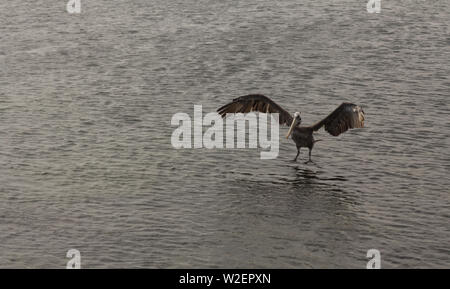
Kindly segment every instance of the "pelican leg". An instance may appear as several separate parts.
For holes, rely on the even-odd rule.
[[[309,152],[309,159],[306,163],[305,161],[305,164],[311,163],[309,162],[314,163],[311,158],[312,150],[310,147]]]
[[[300,153],[300,147],[298,147],[297,150],[297,154],[294,160],[292,161],[295,162],[296,162],[298,157]]]

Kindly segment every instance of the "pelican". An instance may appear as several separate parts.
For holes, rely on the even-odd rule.
[[[337,136],[345,132],[350,129],[364,127],[364,121],[365,117],[364,112],[360,106],[350,103],[344,102],[325,118],[310,126],[299,126],[302,122],[300,112],[296,112],[292,115],[276,103],[269,98],[261,94],[250,94],[233,99],[233,101],[219,108],[217,111],[223,118],[229,113],[247,113],[253,111],[265,113],[279,113],[279,123],[290,126],[286,138],[288,139],[291,134],[297,148],[297,155],[293,161],[296,162],[302,147],[307,147],[309,150],[309,159],[306,163],[312,162],[311,155],[314,144],[319,141],[314,139],[313,133],[324,127],[327,132],[333,136]]]

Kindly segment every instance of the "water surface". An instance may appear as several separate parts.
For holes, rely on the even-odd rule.
[[[367,249],[380,249],[383,268],[450,267],[450,202],[449,193],[450,97],[449,1],[383,1],[381,14],[368,14],[365,1],[296,1],[142,0],[130,1],[82,0],[82,14],[68,15],[64,1],[11,1],[0,2],[0,209],[0,267],[63,268],[68,260],[64,255],[71,247],[81,251],[83,268],[175,268],[225,267],[240,268],[365,268]],[[316,163],[305,165],[306,151],[300,156],[302,161],[291,163],[297,151],[291,140],[281,139],[279,158],[261,161],[258,150],[174,150],[170,144],[172,114],[180,111],[192,115],[194,103],[203,105],[204,113],[213,111],[235,97],[253,92],[265,93],[291,112],[300,111],[305,125],[319,120],[345,100],[362,105],[366,113],[366,129],[354,130],[335,138],[322,131],[312,156]]]

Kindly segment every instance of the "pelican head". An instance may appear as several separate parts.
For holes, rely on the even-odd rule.
[[[286,138],[290,138],[289,137],[292,133],[294,128],[299,125],[301,124],[301,119],[300,112],[295,112],[294,115],[293,120],[287,135]]]

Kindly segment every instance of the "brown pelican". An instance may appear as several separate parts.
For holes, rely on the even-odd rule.
[[[295,112],[293,116],[269,98],[260,94],[249,94],[251,95],[242,96],[223,106],[216,111],[223,117],[228,113],[247,113],[252,111],[256,111],[264,113],[279,113],[279,123],[290,126],[286,139],[291,135],[297,147],[297,155],[293,161],[296,161],[300,153],[301,147],[307,147],[309,150],[309,160],[305,163],[312,162],[311,153],[314,145],[318,140],[314,140],[313,133],[323,127],[329,133],[333,136],[337,136],[347,131],[348,129],[364,127],[364,112],[360,106],[350,103],[344,102],[333,111],[330,115],[318,122],[310,126],[300,126],[302,120],[299,112]]]

